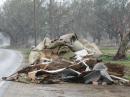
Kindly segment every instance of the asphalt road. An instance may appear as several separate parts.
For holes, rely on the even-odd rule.
[[[10,75],[16,71],[20,66],[23,60],[23,57],[21,53],[17,51],[5,49],[0,49],[0,78],[1,80],[1,77],[5,77]],[[0,97],[4,97],[3,96],[6,91],[6,90],[8,87],[10,83],[5,81],[0,80],[0,93]]]

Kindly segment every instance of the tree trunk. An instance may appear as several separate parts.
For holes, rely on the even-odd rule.
[[[126,32],[128,33],[124,33],[124,34],[121,41],[119,48],[116,54],[113,58],[114,60],[118,60],[127,59],[127,54],[126,54],[128,47],[127,48],[130,38],[130,32]]]

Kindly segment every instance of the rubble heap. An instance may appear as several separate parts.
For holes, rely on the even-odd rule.
[[[50,83],[71,82],[77,83],[94,84],[102,84],[102,85],[106,84],[121,83],[125,84],[129,83],[129,80],[125,79],[122,78],[124,74],[124,67],[121,65],[114,65],[110,63],[104,64],[98,57],[102,55],[102,54],[98,47],[93,43],[91,43],[84,39],[79,39],[75,33],[70,33],[72,34],[67,34],[59,37],[58,39],[54,39],[52,40],[46,37],[39,45],[31,50],[29,57],[29,63],[30,65],[20,70],[8,77],[3,77],[3,80],[14,81],[16,81],[28,83],[32,82],[39,83],[47,84]]]

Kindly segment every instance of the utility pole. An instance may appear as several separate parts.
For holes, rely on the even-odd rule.
[[[33,23],[34,28],[34,32],[35,38],[34,36],[35,40],[34,41],[36,42],[34,43],[36,48],[37,43],[37,31],[36,18],[36,0],[33,0],[34,6],[34,25]]]

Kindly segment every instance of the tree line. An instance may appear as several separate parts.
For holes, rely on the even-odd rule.
[[[104,35],[106,35],[111,39],[116,39],[118,44],[119,44],[119,48],[117,53],[114,58],[115,59],[126,58],[126,53],[129,40],[130,36],[130,30],[129,32],[130,26],[130,5],[129,0],[36,0],[36,22],[35,20],[36,24],[37,37],[39,41],[43,39],[46,32],[48,37],[58,37],[63,34],[68,33],[74,32],[78,34],[79,35],[84,36],[84,39],[88,34],[92,37],[94,42],[97,41],[100,45],[101,39],[101,38],[106,36]],[[32,44],[34,43],[35,34],[34,31],[34,1],[32,0],[6,0],[0,11],[0,30],[7,33],[11,38],[11,44],[15,46],[24,46],[28,47]]]

